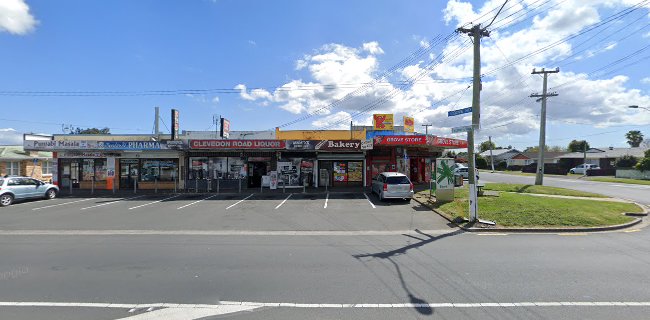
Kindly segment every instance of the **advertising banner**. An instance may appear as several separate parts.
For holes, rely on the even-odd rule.
[[[277,189],[278,183],[278,172],[276,171],[270,171],[269,174],[270,179],[270,183],[269,186],[271,190]]]
[[[415,126],[413,117],[404,116],[403,119],[404,132],[412,132],[416,131],[414,129]]]
[[[373,139],[366,139],[361,141],[361,149],[364,150],[372,150],[373,148]]]
[[[393,130],[394,123],[393,120],[393,114],[373,114],[373,129],[376,130]]]
[[[221,118],[220,123],[220,135],[221,137],[226,139],[229,138],[230,126],[230,121],[224,118]]]
[[[115,176],[115,157],[107,157],[107,164],[106,168],[107,172],[106,174],[107,178],[114,178]]]
[[[373,145],[423,145],[427,143],[427,137],[422,135],[423,136],[375,136],[373,140]]]
[[[171,109],[171,121],[172,125],[171,140],[175,140],[178,139],[179,133],[179,111],[175,109]]]
[[[429,144],[433,146],[443,147],[458,148],[467,148],[467,141],[465,140],[456,139],[439,137],[433,137],[428,144]]]
[[[206,139],[204,140],[190,140],[189,144],[191,149],[285,149],[285,141],[281,140],[214,140]]]
[[[286,140],[286,150],[313,150],[336,151],[350,151],[361,150],[361,140]]]
[[[454,163],[454,159],[446,158],[436,158],[435,175],[434,174],[435,183],[436,201],[453,201],[454,197],[454,185],[455,179],[453,169]]]

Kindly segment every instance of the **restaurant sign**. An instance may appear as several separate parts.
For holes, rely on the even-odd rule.
[[[355,151],[361,149],[361,140],[286,140],[286,150],[313,150],[336,151]]]
[[[77,140],[70,141],[54,140],[24,140],[23,145],[25,150],[73,150],[96,149],[97,147],[97,141]]]
[[[427,143],[426,136],[422,135],[421,136],[417,136],[411,135],[413,136],[375,136],[373,142],[374,145],[423,145]]]
[[[285,149],[285,141],[281,140],[190,140],[189,144],[191,149]]]

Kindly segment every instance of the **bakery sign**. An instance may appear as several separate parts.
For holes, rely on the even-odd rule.
[[[361,140],[286,140],[286,150],[312,150],[335,151],[350,151],[361,150]]]
[[[190,149],[285,149],[285,141],[281,140],[209,140],[190,140],[189,143]]]
[[[423,145],[427,143],[426,136],[416,136],[410,135],[412,136],[375,136],[373,140],[373,145]]]

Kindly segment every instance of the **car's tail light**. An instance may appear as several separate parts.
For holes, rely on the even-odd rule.
[[[383,191],[387,191],[387,187],[388,187],[387,183],[384,183],[383,186]]]
[[[414,185],[411,181],[410,183],[410,191],[413,191],[414,189]]]

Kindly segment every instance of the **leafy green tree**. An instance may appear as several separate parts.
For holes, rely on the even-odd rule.
[[[95,128],[89,128],[83,129],[79,127],[75,128],[77,129],[72,130],[71,134],[110,134],[110,128],[106,127],[101,129]]]
[[[584,140],[572,140],[569,144],[567,148],[568,152],[581,152],[586,149],[588,150],[590,147],[589,143]]]
[[[639,147],[644,138],[643,134],[638,130],[631,130],[625,134],[625,138],[627,139],[627,143],[632,147]]]
[[[643,171],[650,170],[650,149],[649,149],[645,151],[644,156],[636,165],[636,169]]]
[[[616,161],[615,166],[618,168],[632,168],[637,164],[638,160],[636,157],[629,155],[625,155]]]
[[[475,164],[477,169],[486,169],[488,168],[488,164],[487,160],[483,157],[478,155],[477,154]]]
[[[483,152],[492,149],[492,150],[496,149],[496,147],[495,143],[488,140],[489,141],[485,141],[480,144],[479,147],[480,152]]]

